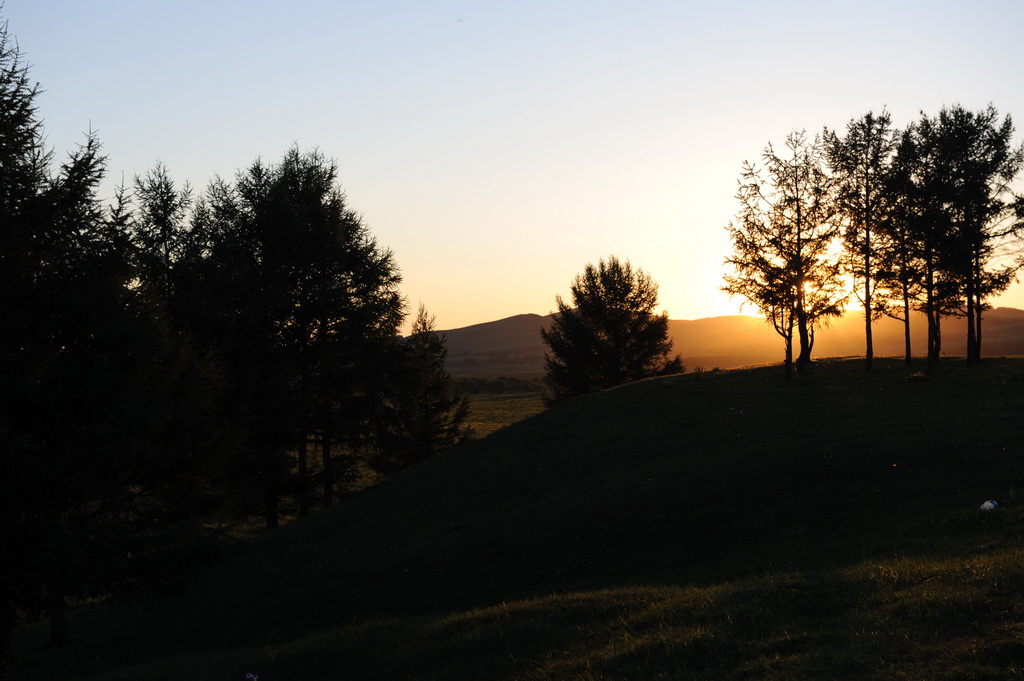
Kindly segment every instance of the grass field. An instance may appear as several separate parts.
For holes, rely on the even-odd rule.
[[[483,438],[500,429],[534,415],[544,410],[543,398],[539,392],[531,393],[481,394],[469,395],[470,411],[468,422],[473,431],[473,439]]]
[[[868,375],[857,360],[820,361],[808,375],[786,382],[776,366],[651,380],[584,397],[525,419],[316,514],[248,542],[179,602],[127,609],[83,608],[72,619],[73,645],[57,651],[44,648],[42,631],[25,630],[17,642],[29,679],[160,680],[244,679],[251,673],[262,681],[350,679],[623,679],[1012,679],[1024,674],[1024,511],[1017,495],[1024,485],[1024,360],[1006,359],[967,369],[952,359],[928,379],[887,359]],[[977,510],[987,498],[1001,502],[997,511]]]

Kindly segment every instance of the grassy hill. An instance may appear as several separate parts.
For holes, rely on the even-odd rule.
[[[181,601],[127,610],[83,609],[71,623],[78,640],[65,651],[44,650],[41,632],[25,632],[19,650],[34,679],[63,679],[94,671],[97,679],[244,679],[249,672],[263,681],[337,679],[1005,679],[1024,672],[1024,506],[1016,502],[1024,480],[1024,361],[1007,359],[968,369],[950,361],[929,380],[886,360],[875,374],[863,374],[860,361],[821,361],[809,375],[785,383],[776,367],[696,374],[646,381],[579,399],[532,417],[348,499],[328,510],[248,542]],[[977,510],[990,497],[1003,505],[995,512]]]

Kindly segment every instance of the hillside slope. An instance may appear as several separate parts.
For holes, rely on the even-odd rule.
[[[948,366],[933,380],[914,379],[892,362],[877,374],[865,375],[857,362],[821,362],[810,376],[787,383],[771,368],[682,376],[647,381],[574,400],[409,471],[322,512],[251,541],[232,560],[213,571],[187,598],[169,605],[108,613],[104,608],[83,612],[75,619],[80,644],[49,678],[69,678],[68,671],[156,659],[182,651],[227,650],[273,645],[307,633],[396,617],[445,613],[556,593],[637,585],[713,586],[727,581],[856,565],[871,557],[912,556],[934,550],[936,530],[947,540],[961,530],[937,519],[961,517],[989,497],[1012,502],[1011,489],[1020,489],[1024,434],[1024,362],[1004,360],[971,370]]]

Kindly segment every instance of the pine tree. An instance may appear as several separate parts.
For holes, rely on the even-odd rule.
[[[466,423],[469,407],[468,399],[456,391],[445,363],[447,352],[445,335],[435,331],[435,321],[421,304],[409,336],[398,342],[393,350],[395,358],[390,373],[390,396],[384,403],[384,409],[377,426],[375,454],[370,462],[376,470],[386,476],[426,460],[463,442],[470,433]]]
[[[212,182],[199,206],[205,255],[202,259],[202,307],[207,310],[203,338],[220,349],[232,375],[233,398],[248,434],[246,452],[234,476],[240,489],[255,493],[246,504],[251,511],[261,509],[268,527],[277,526],[280,500],[294,491],[300,515],[308,512],[312,503],[310,442],[321,445],[327,504],[333,496],[335,466],[330,457],[360,449],[367,438],[369,416],[378,408],[380,376],[385,367],[385,348],[396,338],[404,306],[397,289],[401,277],[391,252],[378,244],[337,186],[337,165],[317,152],[303,153],[293,147],[276,166],[256,161],[232,183]]]
[[[551,402],[649,377],[683,372],[681,357],[671,355],[672,343],[668,336],[668,315],[653,313],[657,304],[658,286],[646,272],[612,256],[606,261],[601,259],[597,267],[587,264],[582,274],[576,276],[571,286],[572,306],[556,296],[558,312],[549,330],[542,330],[542,339],[551,351],[544,357],[547,375],[552,385]]]
[[[108,213],[96,194],[106,167],[97,138],[93,134],[56,169],[51,170],[32,103],[35,92],[5,34],[0,32],[0,155],[0,310],[5,328],[0,337],[0,504],[0,566],[5,577],[1,605],[4,637],[8,637],[16,613],[48,612],[53,644],[66,643],[70,635],[64,610],[75,599],[127,596],[145,589],[173,587],[187,572],[184,562],[210,498],[194,449],[178,438],[180,420],[195,417],[207,385],[202,359],[176,346],[153,308],[137,289],[131,245],[122,212]]]

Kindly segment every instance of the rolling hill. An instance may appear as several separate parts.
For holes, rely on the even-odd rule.
[[[550,327],[552,315],[523,314],[500,320],[444,331],[448,339],[448,368],[453,375],[538,374],[543,373],[543,358],[546,348],[540,339],[540,329]],[[676,352],[681,353],[687,368],[729,368],[779,362],[783,354],[781,338],[759,317],[734,315],[691,320],[670,320],[669,330]],[[997,308],[988,312],[984,321],[983,353],[987,356],[1009,356],[1024,355],[1024,311],[1011,308]],[[814,357],[864,356],[864,324],[862,316],[849,314],[819,332],[815,344]],[[904,347],[903,325],[895,320],[883,317],[873,326],[875,356],[902,356]],[[964,356],[966,345],[966,328],[964,320],[951,319],[944,321],[943,332],[944,354],[952,356]],[[912,348],[915,355],[924,355],[926,326],[923,316],[917,314],[912,320]]]
[[[92,672],[94,681],[242,679],[249,673],[264,681],[351,679],[535,679],[637,679],[1008,678],[1024,664],[1024,570],[1024,505],[1017,504],[1024,444],[1024,360],[998,360],[970,369],[950,361],[928,380],[889,360],[867,375],[855,360],[819,362],[812,373],[787,383],[773,367],[683,375],[645,381],[570,401],[405,472],[330,508],[247,542],[180,601],[127,609],[81,608],[72,620],[76,644],[60,651],[46,649],[32,630],[19,639],[32,679],[70,679]],[[996,514],[977,511],[978,504],[991,497],[1003,506]]]

